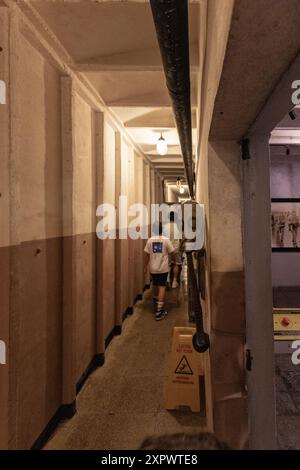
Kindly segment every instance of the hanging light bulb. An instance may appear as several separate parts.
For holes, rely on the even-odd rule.
[[[176,183],[177,188],[180,188],[181,184],[181,180],[180,177],[178,177]]]
[[[158,138],[157,146],[156,146],[158,154],[162,156],[167,154],[168,148],[168,147],[166,142],[161,133],[161,135],[159,139]]]
[[[184,194],[185,190],[183,186],[181,185],[179,189],[180,194]]]

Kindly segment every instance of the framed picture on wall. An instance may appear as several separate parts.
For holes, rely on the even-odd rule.
[[[271,214],[272,242],[272,251],[300,251],[300,199],[272,199]]]

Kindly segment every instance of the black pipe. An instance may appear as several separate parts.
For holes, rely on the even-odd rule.
[[[200,299],[200,295],[196,276],[193,263],[193,253],[188,251],[186,254],[187,260],[188,272],[190,291],[190,305],[192,306],[195,320],[196,328],[196,332],[193,338],[193,345],[195,350],[201,353],[203,353],[209,349],[210,343],[209,336],[204,330],[203,317],[203,313]]]
[[[166,83],[171,99],[181,146],[187,180],[191,197],[194,198],[194,180],[193,161],[192,138],[191,104],[190,93],[190,77],[189,44],[188,9],[188,0],[150,0],[152,12],[156,29],[162,60],[166,78]]]
[[[188,0],[150,0],[152,12],[156,29],[166,79],[166,83],[171,99],[181,146],[187,180],[191,197],[194,198],[194,172],[193,163],[190,85],[189,40],[188,13]],[[204,332],[203,317],[199,289],[193,263],[193,256],[192,252],[187,252],[187,257],[189,284],[189,303],[195,317],[196,329],[196,333],[193,338],[193,344],[195,349],[200,352],[205,352],[209,347],[209,336]]]

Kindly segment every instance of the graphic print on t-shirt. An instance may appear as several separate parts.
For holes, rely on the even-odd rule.
[[[153,253],[163,253],[163,243],[161,242],[153,242],[152,245],[152,249]]]

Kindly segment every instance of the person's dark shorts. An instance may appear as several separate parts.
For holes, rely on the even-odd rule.
[[[151,277],[152,279],[153,285],[157,286],[161,286],[162,287],[166,286],[168,276],[168,272],[166,273],[161,273],[155,274],[151,273]]]

